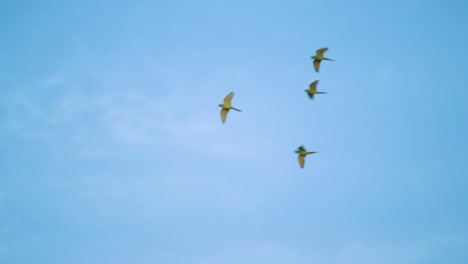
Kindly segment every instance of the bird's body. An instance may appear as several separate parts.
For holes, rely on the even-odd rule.
[[[313,154],[317,152],[307,152],[307,150],[302,146],[300,146],[296,151],[295,149],[295,153],[299,154],[298,159],[299,164],[301,168],[304,168],[305,161],[305,157],[309,154]]]
[[[315,94],[326,94],[326,92],[323,92],[317,91],[316,85],[317,87],[318,80],[317,80],[313,82],[312,82],[309,87],[310,88],[304,91],[307,92],[311,100],[312,99],[313,99]]]
[[[232,109],[238,111],[242,111],[233,107],[232,108],[231,102],[232,98],[234,95],[233,91],[232,93],[231,91],[225,98],[222,104],[220,104],[218,105],[222,108],[221,111],[221,118],[223,123],[225,122],[227,113]]]
[[[310,57],[314,60],[314,67],[316,72],[318,72],[319,71],[320,63],[323,60],[327,60],[334,61],[331,59],[327,58],[323,56],[323,53],[327,51],[329,49],[327,48],[323,48],[316,51],[316,55]]]

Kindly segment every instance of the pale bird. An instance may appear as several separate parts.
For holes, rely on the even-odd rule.
[[[295,153],[299,154],[298,159],[299,164],[301,168],[304,168],[305,161],[305,157],[309,154],[313,154],[318,152],[307,152],[307,150],[302,146],[300,146],[296,151],[295,149]]]
[[[224,100],[223,104],[219,104],[220,107],[222,107],[221,112],[221,118],[223,123],[225,123],[227,113],[232,109],[238,111],[242,111],[231,106],[231,101],[235,93],[231,92],[224,98]]]

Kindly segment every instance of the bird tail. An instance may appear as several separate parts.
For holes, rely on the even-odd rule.
[[[317,92],[317,94],[326,94],[328,92]]]
[[[334,61],[334,60],[327,58],[324,57],[323,60],[325,60]]]
[[[306,152],[306,154],[304,155],[313,154],[317,152]]]
[[[239,109],[237,109],[233,107],[231,109],[238,111],[242,111]]]

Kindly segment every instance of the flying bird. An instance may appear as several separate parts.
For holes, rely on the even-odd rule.
[[[318,50],[316,51],[316,56],[311,56],[311,59],[314,59],[313,64],[314,62],[314,67],[316,72],[320,72],[319,71],[320,62],[323,60],[328,60],[333,61],[332,59],[326,58],[322,54],[328,50],[328,48],[322,48]]]
[[[231,101],[235,93],[231,92],[224,98],[224,100],[223,104],[219,104],[220,107],[222,107],[221,112],[221,118],[223,123],[225,123],[227,113],[232,109],[238,111],[242,111],[231,106]]]
[[[307,150],[302,146],[300,146],[296,151],[295,149],[295,153],[299,154],[298,158],[299,164],[301,168],[304,168],[305,159],[306,155],[311,154],[317,153],[315,152],[307,152]]]
[[[313,99],[315,94],[326,94],[326,92],[323,92],[317,91],[316,85],[317,87],[318,80],[317,80],[313,82],[312,82],[309,87],[310,88],[304,91],[307,92],[311,100],[312,99]]]

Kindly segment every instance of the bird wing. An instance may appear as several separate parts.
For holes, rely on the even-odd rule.
[[[310,99],[313,99],[314,98],[314,94],[312,93],[308,93],[308,97],[309,95]]]
[[[314,60],[314,67],[316,72],[318,72],[319,71],[320,61],[321,60]]]
[[[226,96],[224,100],[224,104],[230,104],[232,99],[234,95],[234,93],[232,92],[230,93]]]
[[[318,50],[317,51],[317,55],[322,56],[324,55],[322,54],[328,50],[328,48],[322,48]]]
[[[316,81],[312,82],[309,87],[310,87],[311,90],[316,91],[316,88],[318,81],[317,79]]]
[[[299,155],[298,158],[299,164],[302,169],[304,166],[305,160],[305,156],[301,155]]]
[[[222,109],[221,112],[221,118],[223,123],[225,122],[226,118],[226,116],[229,110],[225,109]]]

